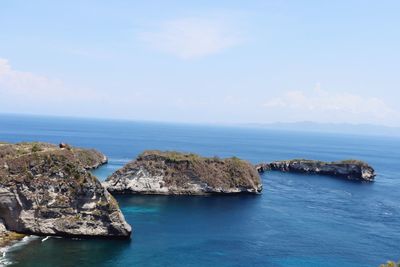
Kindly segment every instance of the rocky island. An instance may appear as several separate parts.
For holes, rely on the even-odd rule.
[[[276,161],[269,163],[262,163],[255,166],[259,173],[262,173],[269,170],[283,171],[286,172],[292,172],[312,174],[316,174],[327,175],[346,178],[350,180],[357,180],[370,182],[374,180],[375,172],[373,168],[365,162],[357,160],[346,160],[335,162],[326,162],[313,160],[299,159],[295,159],[293,160]]]
[[[212,158],[206,158],[198,155],[175,152],[146,151],[137,157],[137,159],[126,164],[122,169],[118,170],[108,178],[104,184],[108,191],[114,194],[150,194],[173,195],[195,195],[244,193],[257,194],[261,192],[262,188],[262,184],[259,175],[253,165],[247,162],[237,158],[220,159],[216,157]]]
[[[131,228],[124,219],[116,201],[94,176],[86,170],[99,166],[106,162],[107,158],[98,151],[75,148],[65,145],[57,146],[45,143],[22,143],[16,144],[0,143],[0,228],[2,237],[10,236],[10,231],[24,234],[93,237],[130,238]]]

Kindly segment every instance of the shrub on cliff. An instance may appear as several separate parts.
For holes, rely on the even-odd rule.
[[[109,191],[116,193],[122,193],[163,194],[207,194],[218,193],[222,194],[235,193],[251,193],[256,194],[261,192],[262,188],[260,177],[253,165],[236,157],[221,159],[215,156],[211,158],[205,157],[191,153],[184,153],[173,151],[146,151],[139,155],[136,160],[131,161],[108,178],[105,183]]]
[[[382,264],[378,267],[400,267],[400,260],[396,265],[396,263],[392,261],[388,261],[386,264]]]
[[[34,152],[32,153],[42,151],[42,149],[39,145],[35,143],[35,145],[34,143],[31,149],[31,152]]]

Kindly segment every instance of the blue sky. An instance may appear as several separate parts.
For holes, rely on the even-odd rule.
[[[210,123],[258,123],[307,121],[326,122],[366,123],[400,126],[400,51],[400,1],[266,1],[75,1],[36,1],[2,0],[0,4],[0,112],[129,119],[139,120]]]

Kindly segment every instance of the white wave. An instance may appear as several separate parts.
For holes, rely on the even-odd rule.
[[[110,158],[109,161],[109,163],[113,164],[113,163],[117,164],[118,163],[126,163],[132,160],[133,159],[125,158]]]
[[[13,263],[7,256],[8,252],[14,251],[18,249],[32,241],[39,238],[38,236],[25,236],[24,238],[9,246],[1,248],[0,251],[1,256],[0,259],[0,267],[7,266]]]
[[[43,242],[44,242],[50,238],[50,236],[47,236],[40,241]]]

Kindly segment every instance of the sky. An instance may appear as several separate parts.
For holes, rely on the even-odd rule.
[[[121,0],[45,1],[0,0],[0,113],[36,114],[61,116],[108,118],[151,121],[234,124],[311,121],[333,123],[376,124],[400,127],[400,1],[313,0],[185,1],[125,1]]]

